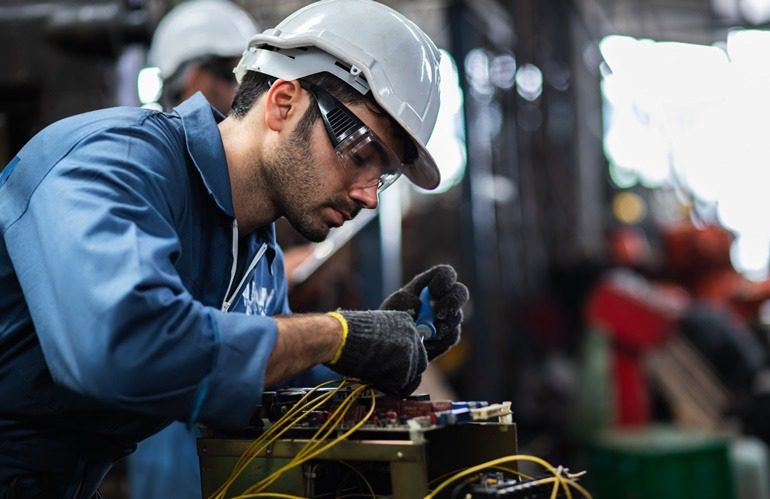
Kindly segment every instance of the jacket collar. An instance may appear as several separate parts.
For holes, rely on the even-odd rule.
[[[174,108],[181,118],[187,146],[189,152],[193,162],[210,194],[222,211],[231,217],[235,217],[232,201],[232,195],[225,153],[217,124],[223,120],[225,116],[209,104],[201,92],[198,92]],[[274,223],[258,229],[252,236],[255,241],[267,243],[269,247],[268,258],[271,264],[275,255],[276,237]]]
[[[181,118],[188,152],[206,187],[218,206],[230,217],[235,217],[234,212],[230,182],[225,153],[220,134],[217,126],[225,117],[208,103],[202,93],[198,92],[174,108]]]

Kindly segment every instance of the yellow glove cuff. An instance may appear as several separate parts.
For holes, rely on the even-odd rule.
[[[326,315],[336,318],[340,323],[342,327],[343,331],[343,336],[338,348],[330,362],[328,362],[329,365],[333,365],[338,362],[342,354],[342,352],[346,344],[348,333],[348,325],[346,320],[343,315],[338,312],[328,312]]]

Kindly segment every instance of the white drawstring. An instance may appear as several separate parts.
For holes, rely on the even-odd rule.
[[[227,288],[227,291],[221,308],[223,312],[227,312],[231,304],[228,301],[228,295],[234,281],[237,268],[238,254],[238,233],[237,220],[234,219],[232,225],[232,237],[231,252],[233,260],[232,261],[230,277]]]
[[[223,302],[221,310],[227,312],[238,296],[238,292],[242,287],[259,261],[267,250],[267,244],[263,242],[257,253],[248,266],[239,284],[230,292],[232,286],[235,278],[238,254],[238,236],[237,221],[233,220],[233,239],[232,248],[233,262],[231,270],[230,280],[228,284],[228,290],[225,296],[225,301]]]

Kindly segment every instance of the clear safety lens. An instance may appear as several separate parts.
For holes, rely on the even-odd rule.
[[[378,138],[374,132],[364,126],[345,138],[335,149],[337,155],[343,167],[356,177],[356,184],[364,187],[377,186],[378,192],[381,192],[396,181],[401,173],[401,162],[394,152]]]
[[[349,109],[323,89],[309,82],[301,81],[302,86],[314,96],[328,134],[338,158],[345,169],[355,177],[355,185],[364,187],[377,186],[378,194],[389,186],[401,175],[402,163],[398,156],[368,127]]]

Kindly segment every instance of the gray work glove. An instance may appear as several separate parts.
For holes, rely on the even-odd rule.
[[[333,364],[326,364],[332,369],[343,375],[360,379],[373,385],[378,389],[388,394],[403,397],[411,394],[419,385],[422,373],[427,367],[427,356],[413,319],[408,313],[397,311],[343,311],[338,311],[345,319],[348,325],[348,333],[339,359]]]
[[[420,293],[427,285],[431,298],[432,306],[435,318],[434,323],[436,334],[423,342],[430,361],[444,353],[456,344],[460,339],[463,316],[462,308],[469,298],[468,288],[457,280],[457,273],[451,265],[439,264],[416,276],[408,283],[387,297],[380,307],[381,310],[400,310],[409,312],[415,319],[420,306]]]

